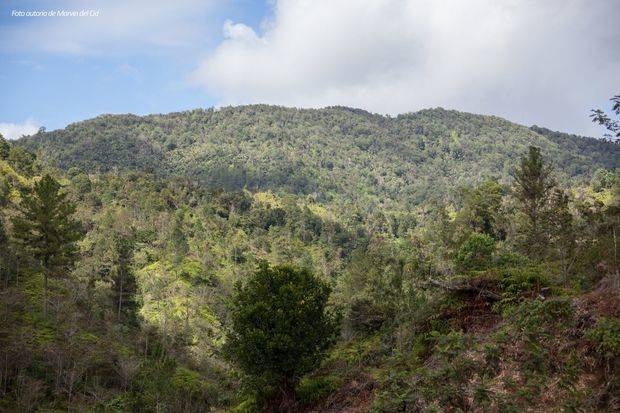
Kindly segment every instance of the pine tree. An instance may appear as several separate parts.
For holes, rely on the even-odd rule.
[[[66,200],[66,193],[60,192],[61,186],[51,175],[46,175],[35,184],[32,190],[23,194],[21,203],[18,208],[20,214],[13,219],[14,236],[17,240],[23,244],[23,248],[35,259],[44,279],[44,289],[43,306],[44,314],[47,314],[48,281],[50,277],[59,277],[71,267],[74,262],[77,250],[76,243],[82,236],[80,222],[74,219],[75,206]]]
[[[551,175],[552,171],[551,166],[545,163],[541,153],[540,148],[530,146],[528,154],[521,159],[520,167],[516,170],[515,177],[516,182],[515,191],[516,198],[520,201],[522,211],[527,218],[525,247],[529,254],[538,257],[542,256],[545,245],[546,224],[545,214],[550,192],[555,185],[554,181]]]

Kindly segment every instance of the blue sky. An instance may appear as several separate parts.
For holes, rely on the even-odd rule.
[[[106,38],[106,29],[89,31],[87,27],[76,27],[75,37],[85,34],[96,38],[84,38],[83,50],[74,51],[61,45],[34,45],[35,42],[57,41],[62,44],[64,34],[46,40],[45,34],[61,30],[51,25],[50,20],[58,20],[68,29],[88,17],[11,17],[12,10],[101,10],[100,14],[106,12],[106,2],[83,2],[79,4],[65,1],[3,1],[0,5],[0,46],[0,77],[4,97],[0,104],[0,122],[19,124],[32,124],[53,129],[63,127],[69,123],[93,117],[103,113],[161,113],[215,105],[217,101],[198,86],[188,81],[188,75],[196,68],[199,57],[208,54],[222,39],[222,27],[226,19],[239,19],[256,28],[269,12],[269,5],[261,1],[238,0],[231,2],[214,2],[206,7],[195,7],[197,2],[185,5],[190,9],[201,10],[199,31],[180,39],[189,43],[169,46],[151,42],[139,33],[129,32],[110,40]],[[50,25],[31,40],[22,39],[22,30],[37,26]],[[158,30],[171,19],[163,18],[142,30]],[[140,14],[140,5],[122,7],[124,12]],[[184,23],[173,19],[171,23]],[[89,19],[104,19],[100,16]]]
[[[620,92],[620,30],[613,17],[620,15],[620,1],[506,0],[437,1],[425,0],[284,0],[262,1],[240,0],[132,0],[57,0],[23,1],[6,0],[0,4],[0,80],[4,97],[0,104],[0,132],[12,139],[42,126],[53,129],[104,113],[163,113],[194,108],[259,102],[301,107],[348,105],[390,115],[437,106],[500,116],[527,125],[535,124],[569,132],[598,136],[602,132],[588,120],[588,110],[594,107],[607,107],[609,97]],[[93,11],[96,17],[16,16],[14,11],[60,11]]]

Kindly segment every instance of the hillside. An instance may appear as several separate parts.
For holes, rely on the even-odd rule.
[[[311,194],[320,202],[352,202],[367,206],[382,204],[399,209],[416,205],[430,198],[444,199],[460,187],[480,182],[485,177],[494,176],[504,183],[509,182],[519,156],[531,145],[539,146],[556,167],[560,181],[566,183],[572,178],[578,181],[589,177],[599,168],[611,169],[618,166],[620,147],[603,141],[559,133],[536,127],[528,128],[497,117],[477,115],[442,109],[432,109],[391,117],[372,114],[362,110],[339,107],[320,109],[298,109],[261,105],[252,105],[147,116],[123,115],[106,115],[70,125],[65,129],[42,133],[20,140],[18,144],[38,155],[40,159],[65,169],[75,166],[87,171],[150,170],[164,176],[186,176],[208,185],[227,189],[276,190],[298,194]]]
[[[152,116],[104,116],[14,142],[0,141],[0,411],[310,413],[370,413],[487,411],[494,412],[618,411],[620,407],[620,277],[617,236],[620,230],[620,181],[617,145],[533,127],[529,129],[500,119],[437,109],[391,118],[345,108],[306,110],[253,106]],[[261,284],[255,280],[273,273],[290,275]],[[243,290],[258,285],[241,306]],[[278,402],[284,387],[289,405]],[[319,285],[322,299],[312,299]]]

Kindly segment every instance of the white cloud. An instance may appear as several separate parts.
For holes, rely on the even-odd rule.
[[[139,79],[142,73],[141,70],[136,67],[132,65],[127,63],[122,64],[118,66],[118,71],[123,74],[127,76],[131,77],[135,79]]]
[[[10,140],[17,139],[23,136],[31,135],[35,133],[39,130],[39,126],[32,120],[29,120],[22,124],[8,123],[0,123],[0,134],[5,138]]]
[[[94,55],[106,53],[122,53],[130,51],[150,52],[154,48],[166,48],[193,47],[205,37],[205,19],[218,0],[131,0],[61,0],[52,2],[41,2],[41,7],[21,8],[17,5],[13,9],[20,11],[29,11],[33,10],[54,11],[62,10],[71,11],[93,10],[99,12],[96,17],[10,17],[5,26],[0,28],[0,45],[3,49],[22,52],[38,51],[82,55]]]
[[[595,128],[587,118],[589,108],[603,104],[617,91],[620,69],[620,28],[614,20],[620,13],[620,3],[615,1],[557,0],[542,1],[450,0],[446,1],[424,0],[280,0],[275,3],[272,18],[265,22],[261,34],[241,23],[225,22],[223,32],[226,39],[199,66],[192,76],[193,81],[203,86],[223,104],[233,104],[257,102],[314,107],[339,104],[363,108],[380,113],[401,113],[434,106],[441,106],[474,112],[496,114],[526,124],[537,124],[580,133],[594,133]]]

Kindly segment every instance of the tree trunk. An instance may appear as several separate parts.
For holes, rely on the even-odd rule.
[[[43,312],[45,318],[47,315],[48,295],[48,278],[47,269],[45,269],[44,272],[44,287],[43,308]]]
[[[298,411],[295,390],[295,385],[289,378],[284,378],[278,386],[276,393],[273,400],[272,407],[271,411],[275,413],[294,413]]]
[[[49,267],[49,257],[45,256],[43,259],[43,267],[44,285],[43,308],[44,317],[48,316],[47,315],[48,295],[48,289]]]
[[[617,262],[617,248],[616,231],[616,227],[614,224],[612,227],[613,236],[614,248],[614,267],[618,268],[617,267],[618,263]]]
[[[118,309],[118,320],[120,323],[121,317],[122,304],[123,294],[123,270],[119,271],[119,284],[120,284],[119,288]]]

